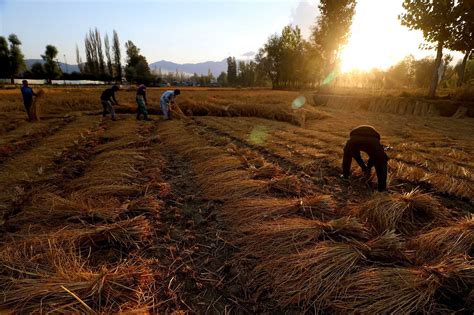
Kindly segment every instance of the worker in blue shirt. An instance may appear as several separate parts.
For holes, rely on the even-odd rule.
[[[22,84],[21,91],[23,98],[24,105],[28,116],[28,121],[32,121],[31,113],[31,109],[33,101],[33,96],[37,96],[36,92],[35,94],[32,88],[28,86],[28,81],[23,79]]]

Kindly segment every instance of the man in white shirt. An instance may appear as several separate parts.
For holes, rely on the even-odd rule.
[[[171,105],[173,105],[175,100],[176,96],[180,95],[180,91],[181,90],[177,89],[175,90],[171,90],[165,91],[162,95],[160,99],[160,106],[166,120],[171,120],[170,104]]]

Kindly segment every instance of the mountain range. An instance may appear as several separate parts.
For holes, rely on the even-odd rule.
[[[151,71],[157,71],[161,68],[162,73],[177,72],[175,71],[182,72],[189,75],[196,73],[199,75],[207,75],[209,69],[216,78],[222,71],[227,72],[227,62],[225,58],[224,60],[220,61],[208,61],[200,63],[187,63],[181,64],[163,60],[155,62],[149,64]],[[59,66],[64,73],[78,72],[79,68],[78,65],[59,62]],[[26,59],[25,63],[28,69],[36,62],[44,63],[43,59]]]

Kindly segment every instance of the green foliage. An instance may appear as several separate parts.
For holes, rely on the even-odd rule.
[[[95,30],[90,29],[88,33],[85,38],[86,63],[84,69],[84,73],[90,74],[97,78],[101,78],[103,79],[107,77],[107,73],[105,71],[105,65],[102,47],[102,42],[100,33],[96,27]]]
[[[256,57],[255,72],[262,71],[272,82],[273,88],[294,88],[306,85],[313,80],[308,74],[307,61],[312,52],[309,45],[302,37],[301,32],[298,26],[294,27],[290,25],[283,29],[281,35],[276,34],[270,37],[264,47],[260,49]]]
[[[228,57],[227,60],[227,67],[228,65],[227,72],[227,79],[228,83],[230,86],[234,86],[237,85],[237,63],[235,57]]]
[[[125,76],[128,82],[140,82],[147,83],[153,80],[148,63],[145,57],[140,54],[140,50],[132,41],[128,41],[125,43],[127,58],[127,63],[125,69]]]
[[[44,71],[49,84],[51,84],[52,80],[60,76],[61,72],[61,71],[55,59],[58,53],[58,51],[56,47],[52,45],[47,45],[46,47],[45,54],[41,56],[45,62],[44,67]]]
[[[45,70],[43,66],[40,62],[37,62],[33,64],[30,70],[31,74],[32,74],[32,78],[37,79],[44,79],[46,76]]]
[[[9,52],[8,43],[5,37],[0,36],[0,78],[4,78],[9,76]]]
[[[432,48],[435,43],[437,50],[437,54],[432,74],[430,89],[428,95],[430,97],[434,97],[438,83],[438,70],[440,66],[442,58],[442,51],[445,46],[449,45],[449,41],[455,32],[456,27],[460,24],[460,12],[457,7],[459,1],[453,0],[404,0],[403,5],[405,12],[399,16],[402,25],[414,30],[419,30],[423,32],[424,39],[431,45],[425,45],[425,48]]]
[[[21,42],[15,34],[9,34],[8,40],[10,43],[9,47],[4,38],[0,39],[0,62],[6,64],[5,70],[0,70],[1,71],[11,78],[12,85],[14,81],[14,77],[18,75],[25,67],[24,61],[24,57],[22,53],[20,48]]]
[[[114,70],[115,78],[116,81],[121,82],[122,80],[122,73],[121,54],[120,43],[118,35],[116,31],[114,29],[113,34],[113,43],[112,47],[113,57],[113,66]]]
[[[225,72],[221,72],[221,73],[217,78],[217,82],[219,85],[220,86],[227,86],[228,84],[227,77],[227,73]]]

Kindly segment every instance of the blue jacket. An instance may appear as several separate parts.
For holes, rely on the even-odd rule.
[[[31,87],[27,87],[23,86],[21,88],[21,92],[23,97],[24,103],[31,103],[32,101],[33,96],[36,96],[36,93],[34,93]]]

